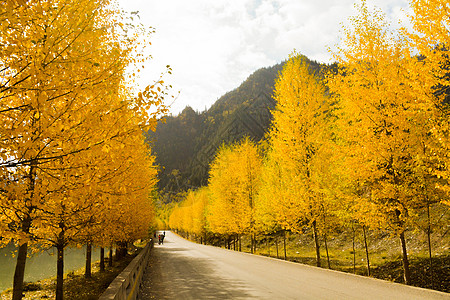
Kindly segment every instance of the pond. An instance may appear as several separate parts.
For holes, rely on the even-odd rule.
[[[27,258],[25,273],[25,281],[32,282],[56,276],[57,257],[56,252],[56,247],[43,252],[34,254],[30,257]],[[16,262],[16,247],[11,244],[0,250],[0,292],[12,287],[14,273]],[[64,255],[64,272],[66,273],[72,270],[76,270],[85,266],[86,251],[84,246],[83,248],[66,248]],[[92,251],[92,261],[98,261],[100,258],[100,251],[98,247]]]

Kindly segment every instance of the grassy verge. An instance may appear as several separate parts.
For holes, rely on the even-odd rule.
[[[100,272],[99,262],[94,263],[92,267],[92,278],[84,278],[84,268],[79,269],[65,274],[64,281],[64,299],[71,300],[91,300],[98,299],[103,292],[120,272],[131,262],[135,255],[128,255],[119,261],[115,261],[112,267],[106,267],[106,271]],[[25,283],[24,290],[24,300],[39,299],[55,299],[56,277],[51,278],[31,283]],[[12,288],[3,292],[0,296],[1,300],[12,299]]]
[[[408,232],[408,252],[412,277],[412,285],[446,292],[450,292],[450,239],[446,236],[435,235],[432,245],[434,249],[432,258],[433,272],[430,272],[430,265],[425,234],[414,232]],[[370,232],[368,237],[369,247],[369,259],[372,277],[399,283],[403,283],[403,270],[401,257],[400,242],[396,239],[379,232]],[[352,239],[349,234],[342,233],[327,240],[330,263],[330,269],[367,276],[368,272],[366,255],[362,238],[355,239],[355,249],[353,253]],[[308,232],[307,234],[288,234],[286,241],[286,252],[288,260],[310,265],[316,265],[316,256],[312,234]],[[281,236],[265,236],[259,238],[256,254],[268,256],[277,258],[276,244],[278,244],[278,258],[284,259],[283,241]],[[328,263],[323,239],[322,238],[320,248],[322,267],[328,268]],[[249,241],[243,239],[243,251],[250,252]]]

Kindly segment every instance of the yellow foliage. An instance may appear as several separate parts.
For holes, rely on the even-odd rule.
[[[294,53],[286,64],[275,86],[275,97],[277,104],[273,114],[273,121],[269,136],[269,148],[263,174],[263,180],[264,184],[259,195],[259,215],[262,223],[266,223],[270,227],[279,224],[283,229],[300,230],[305,222],[316,221],[320,208],[318,204],[323,197],[324,172],[322,162],[326,160],[325,149],[330,137],[327,118],[330,109],[329,101],[325,95],[325,88],[316,74],[312,74],[303,56]]]
[[[354,194],[362,211],[352,210],[356,217],[368,225],[390,224],[396,230],[402,231],[413,208],[424,204],[425,192],[424,186],[428,185],[428,193],[432,193],[431,183],[435,161],[431,149],[434,142],[429,133],[435,124],[437,112],[436,107],[439,101],[432,93],[433,82],[430,76],[421,76],[431,72],[429,63],[412,56],[412,50],[406,36],[390,32],[381,12],[369,11],[362,1],[359,15],[351,20],[353,27],[344,32],[344,46],[335,57],[340,62],[340,69],[337,75],[333,74],[328,78],[328,85],[340,108],[339,118],[340,136],[345,142],[345,171],[354,183]],[[366,209],[375,205],[377,209]],[[373,211],[368,218],[367,212]]]
[[[153,166],[154,158],[145,144],[141,130],[155,127],[157,119],[165,110],[162,99],[166,92],[160,80],[157,86],[161,91],[150,98],[142,94],[134,99],[132,90],[125,80],[125,70],[136,61],[138,36],[125,36],[116,28],[114,19],[121,19],[120,13],[110,8],[107,1],[73,0],[28,0],[25,5],[7,0],[8,6],[0,6],[0,67],[2,74],[0,85],[0,157],[0,175],[5,184],[0,199],[1,217],[0,235],[17,242],[30,241],[53,244],[88,238],[102,244],[145,237],[153,215],[151,197],[156,181],[156,170]],[[149,107],[155,107],[156,113],[148,113]]]
[[[236,144],[229,146],[223,146],[219,151],[211,166],[209,185],[210,197],[210,201],[208,208],[207,220],[211,231],[219,233],[233,233],[240,234],[253,232],[255,228],[254,212],[255,208],[255,200],[259,185],[259,176],[262,162],[262,158],[256,145],[247,138]]]

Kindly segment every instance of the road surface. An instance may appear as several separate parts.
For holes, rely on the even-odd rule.
[[[412,287],[380,280],[303,265],[270,258],[192,243],[170,232],[166,232],[163,246],[156,243],[151,255],[141,288],[142,299],[297,299],[392,299],[396,300],[409,299],[450,299],[450,294]]]

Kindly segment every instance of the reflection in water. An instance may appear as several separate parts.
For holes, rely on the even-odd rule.
[[[25,281],[31,282],[47,278],[56,276],[56,247],[43,252],[35,254],[27,258],[25,273]],[[14,271],[16,262],[16,248],[11,244],[0,250],[0,292],[4,290],[12,287]],[[64,268],[65,272],[78,269],[85,266],[85,247],[81,248],[66,248],[65,251]],[[93,249],[92,260],[93,262],[99,260],[99,249]]]

